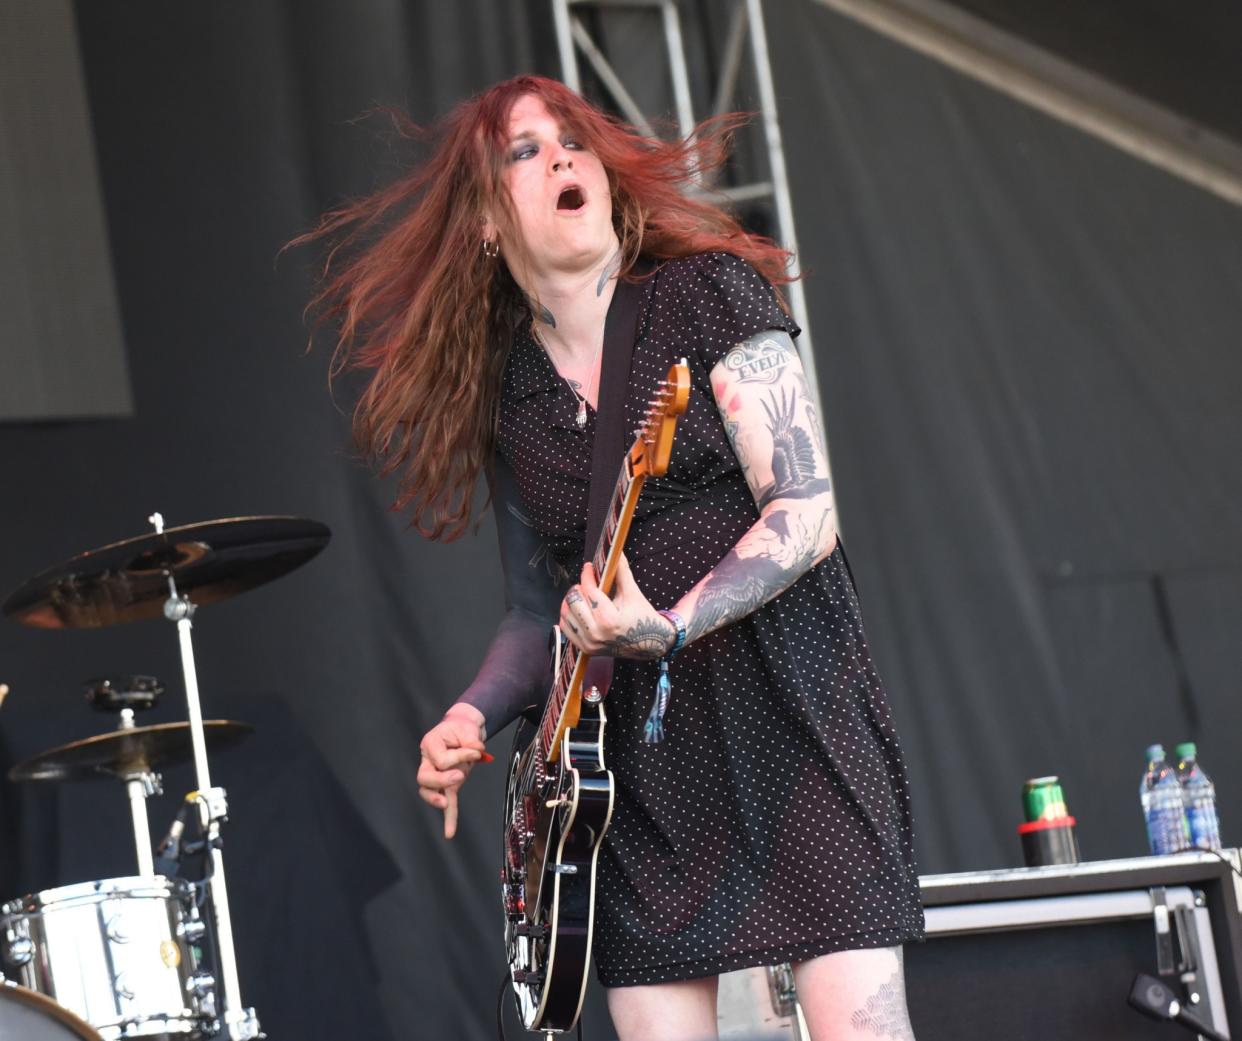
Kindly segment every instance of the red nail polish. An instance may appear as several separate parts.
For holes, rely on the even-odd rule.
[[[494,756],[485,751],[481,753],[481,761],[485,763],[490,763],[494,761]]]

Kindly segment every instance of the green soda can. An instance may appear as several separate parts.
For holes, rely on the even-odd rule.
[[[1049,776],[1027,780],[1023,787],[1023,801],[1027,823],[1039,821],[1056,820],[1069,817],[1062,789],[1057,776]]]

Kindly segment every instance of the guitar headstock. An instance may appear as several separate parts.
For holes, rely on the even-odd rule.
[[[643,425],[635,432],[636,439],[629,453],[634,475],[661,476],[668,470],[677,417],[687,409],[690,391],[690,376],[687,362],[683,359],[671,367],[648,404]]]

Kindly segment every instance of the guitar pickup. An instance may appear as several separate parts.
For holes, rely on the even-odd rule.
[[[546,925],[523,921],[515,924],[512,930],[515,935],[525,937],[529,937],[535,939],[545,939],[550,933],[550,928]]]

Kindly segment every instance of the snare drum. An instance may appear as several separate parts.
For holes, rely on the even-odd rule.
[[[50,999],[26,988],[5,982],[0,988],[0,1041],[100,1041],[100,1035],[79,1018]]]
[[[154,875],[87,882],[34,893],[0,906],[3,959],[7,976],[61,1004],[93,1026],[104,1040],[210,1033],[215,1016],[214,980],[201,970],[198,944],[204,930],[187,883]]]

